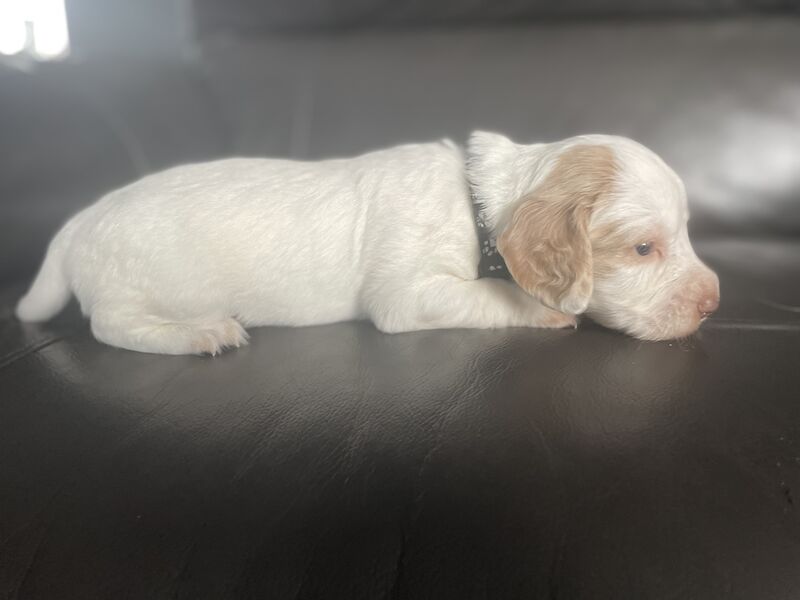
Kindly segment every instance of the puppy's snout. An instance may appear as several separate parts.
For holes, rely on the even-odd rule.
[[[713,272],[708,272],[703,278],[701,285],[699,298],[697,305],[698,311],[702,318],[707,318],[719,308],[720,295],[719,290],[719,282],[717,277]]]

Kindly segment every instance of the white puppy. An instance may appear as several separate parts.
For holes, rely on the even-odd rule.
[[[310,325],[369,317],[382,332],[400,332],[430,328],[559,327],[574,325],[576,315],[587,313],[599,322],[641,338],[655,340],[689,335],[718,305],[718,278],[696,258],[687,235],[688,208],[682,181],[658,157],[632,140],[610,136],[581,136],[550,144],[518,145],[497,134],[475,132],[465,152],[450,142],[400,146],[350,159],[307,162],[265,159],[235,159],[178,167],[145,178],[109,194],[71,219],[53,239],[38,277],[16,311],[24,321],[46,320],[60,311],[74,292],[97,340],[137,351],[174,354],[219,352],[222,348],[247,343],[246,325]],[[516,282],[477,276],[480,257],[472,200],[482,205],[482,216]]]

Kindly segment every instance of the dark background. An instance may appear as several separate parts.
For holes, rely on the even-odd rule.
[[[660,154],[685,178],[701,230],[794,235],[800,228],[796,204],[800,163],[800,81],[798,74],[797,2],[782,0],[636,2],[632,0],[508,1],[278,1],[144,0],[140,2],[68,0],[72,53],[66,61],[40,65],[25,73],[0,66],[0,192],[9,231],[0,241],[0,278],[28,277],[39,261],[46,240],[68,215],[118,185],[173,164],[236,154],[313,158],[348,155],[402,142],[451,137],[459,142],[478,127],[500,131],[521,142],[553,140],[580,133],[599,132],[632,136]]]
[[[561,1],[183,0],[68,0],[71,54],[61,62],[0,58],[0,598],[458,598],[719,598],[792,599],[800,589],[800,61],[799,3],[788,0]],[[686,181],[693,215],[691,230],[697,252],[721,277],[720,311],[690,340],[647,344],[584,322],[578,330],[434,331],[385,336],[366,323],[254,330],[250,346],[214,359],[136,354],[97,344],[74,305],[47,325],[21,325],[12,308],[37,268],[49,239],[68,216],[113,188],[170,165],[233,155],[279,156],[306,159],[349,155],[397,143],[449,137],[460,142],[476,128],[500,131],[520,142],[549,141],[584,132],[632,136],[663,156]]]

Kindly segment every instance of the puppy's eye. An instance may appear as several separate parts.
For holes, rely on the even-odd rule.
[[[635,247],[637,252],[641,256],[646,256],[651,252],[652,248],[652,243],[648,242],[639,244]]]

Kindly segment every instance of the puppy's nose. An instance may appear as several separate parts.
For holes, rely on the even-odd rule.
[[[707,317],[714,313],[719,307],[719,295],[710,295],[705,297],[700,301],[698,305],[698,309],[701,314],[703,318]]]
[[[696,297],[698,311],[702,320],[708,317],[718,309],[720,297],[719,279],[715,273],[703,265],[696,281],[698,294]]]

